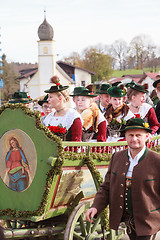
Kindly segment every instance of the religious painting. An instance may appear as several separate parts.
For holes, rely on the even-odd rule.
[[[83,191],[84,197],[89,199],[94,197],[96,192],[97,192],[96,189],[93,178],[88,168],[84,167],[83,169],[83,167],[78,170],[77,169],[73,167],[69,167],[69,169],[63,169],[63,171],[58,188],[55,200],[54,199],[53,207],[62,206],[71,203],[73,199],[80,191]],[[103,179],[104,179],[105,176],[107,172],[108,167],[107,166],[103,166],[97,169],[100,173]]]
[[[35,175],[37,163],[37,157],[36,150],[34,144],[29,136],[23,131],[19,129],[8,130],[1,138],[0,141],[0,147],[1,151],[0,158],[0,165],[1,163],[0,174],[1,178],[3,181],[11,190],[21,192],[27,189],[31,184]]]

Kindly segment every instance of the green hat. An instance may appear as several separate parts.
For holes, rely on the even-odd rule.
[[[158,83],[160,83],[160,79],[156,80],[153,84],[153,87],[156,88]]]
[[[44,91],[44,92],[49,93],[60,92],[70,87],[68,86],[64,86],[60,84],[60,81],[58,76],[53,76],[52,78],[51,76],[50,82],[53,84],[50,88],[50,89]]]
[[[22,92],[16,91],[13,95],[11,100],[9,100],[9,103],[30,103],[32,100],[29,96],[28,97],[26,92]]]
[[[60,92],[70,87],[68,86],[58,85],[54,84],[56,85],[50,87],[50,89],[44,91],[44,92],[49,93]]]
[[[128,120],[126,125],[124,129],[120,131],[125,131],[129,129],[143,129],[150,133],[152,132],[152,129],[149,128],[149,124],[144,122],[144,120],[140,118],[132,118]]]
[[[86,88],[82,86],[83,87],[75,87],[73,93],[69,96],[80,96],[81,91],[85,90]]]
[[[124,97],[126,94],[126,90],[124,89],[122,89],[117,86],[112,86],[114,87],[110,87],[107,92],[108,92],[108,93],[111,97],[115,97],[119,98],[120,97]]]
[[[108,94],[107,90],[109,90],[107,89],[111,87],[111,85],[109,84],[102,84],[99,91],[96,92],[99,94]]]
[[[131,81],[131,82],[126,84],[127,89],[128,88],[132,88],[131,89],[141,92],[146,93],[149,92],[143,87],[145,86],[137,84],[133,81]]]
[[[94,92],[92,92],[85,88],[86,89],[82,90],[78,96],[83,96],[92,97],[96,97],[99,95],[92,93]]]
[[[44,103],[48,103],[47,98],[48,100],[48,93],[43,99],[38,101],[38,103],[41,107],[43,104]]]
[[[112,84],[112,88],[113,86],[117,86],[121,83],[123,82],[120,81],[118,81]]]

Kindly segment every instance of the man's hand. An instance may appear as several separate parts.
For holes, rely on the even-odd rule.
[[[94,218],[95,214],[96,216],[97,210],[96,208],[91,208],[89,209],[88,209],[85,215],[86,216],[86,220],[90,222],[93,222],[92,218]]]

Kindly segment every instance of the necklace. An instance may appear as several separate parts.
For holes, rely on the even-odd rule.
[[[56,110],[57,114],[58,113],[64,110],[65,108],[65,107],[59,110]]]
[[[136,108],[134,109],[139,109],[139,106],[133,106],[131,103],[131,107]]]

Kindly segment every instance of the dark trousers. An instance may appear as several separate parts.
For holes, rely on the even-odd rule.
[[[128,227],[127,229],[127,233],[128,235],[130,240],[150,240],[151,238],[151,236],[137,236],[135,231],[133,229],[130,233],[130,230],[128,233]]]
[[[123,221],[125,222],[127,229],[127,233],[128,235],[130,240],[151,240],[151,238],[153,236],[137,236],[135,226],[133,216],[132,218],[129,214],[125,214],[123,217]],[[154,235],[153,237],[152,239],[154,239]]]

